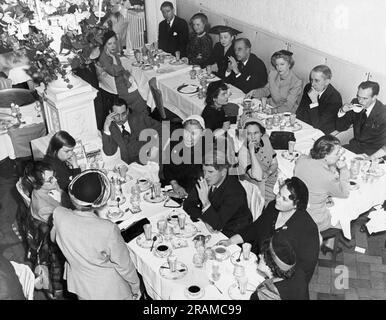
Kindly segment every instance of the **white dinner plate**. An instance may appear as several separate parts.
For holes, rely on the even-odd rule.
[[[235,283],[234,283],[229,287],[228,292],[229,297],[233,300],[249,300],[250,298],[250,297],[255,290],[252,290],[252,289],[251,285],[247,285],[247,289],[246,293],[242,295],[240,292],[239,287],[237,282]]]
[[[143,198],[146,202],[153,203],[159,203],[164,201],[165,199],[166,201],[167,196],[163,193],[158,197],[151,198],[151,192],[149,192],[144,194]]]
[[[198,92],[198,86],[193,84],[190,84],[186,85],[182,85],[177,88],[177,91],[184,94],[193,94],[197,92]]]
[[[293,152],[293,153],[291,156],[288,151],[289,150],[286,150],[281,153],[283,154],[281,154],[284,159],[291,161],[299,157],[300,154],[297,152]]]
[[[240,252],[241,251],[237,251],[233,253],[230,258],[232,264],[237,265],[235,264],[241,265],[245,265],[254,264],[257,260],[257,255],[252,252],[250,252],[249,259],[247,260],[244,259],[243,254],[242,252],[241,255],[240,260],[239,262],[235,261],[239,258]]]
[[[187,266],[183,263],[177,260],[176,264],[177,264],[175,272],[171,272],[169,266],[168,262],[166,262],[160,267],[159,272],[161,276],[162,277],[169,280],[175,280],[183,278],[188,272],[188,270]]]
[[[185,238],[190,238],[197,234],[198,233],[198,229],[197,228],[194,224],[190,223],[186,223],[184,229],[179,229],[179,233],[175,235],[178,237]],[[177,223],[178,225],[178,220]]]
[[[143,233],[137,237],[136,240],[137,245],[143,248],[151,248],[152,244],[153,244],[153,240],[147,240],[145,237],[144,233]],[[163,237],[158,233],[153,232],[152,235],[152,239],[155,235],[157,238],[157,239],[154,243],[154,248],[161,243],[162,243],[163,239]]]
[[[293,132],[298,131],[302,129],[302,125],[300,123],[296,122],[295,122],[294,126],[290,126],[285,128],[290,128]]]

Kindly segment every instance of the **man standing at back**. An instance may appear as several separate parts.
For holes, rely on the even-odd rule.
[[[228,68],[225,74],[225,81],[233,85],[246,93],[254,89],[262,88],[266,85],[268,78],[267,71],[263,61],[258,58],[255,54],[251,53],[251,44],[249,40],[245,38],[240,38],[235,41],[234,46],[235,53],[237,60],[231,56],[229,58]]]
[[[336,129],[335,125],[338,111],[342,104],[342,99],[340,93],[330,84],[332,73],[329,67],[325,65],[318,65],[311,70],[310,77],[310,82],[305,86],[300,104],[296,112],[297,118],[328,134],[332,132]]]
[[[186,48],[189,38],[189,31],[187,22],[183,19],[175,15],[173,3],[166,1],[162,3],[162,4],[160,9],[165,19],[159,23],[158,38],[158,47],[164,51],[171,54],[175,55],[176,51],[179,51],[181,57],[186,57]]]

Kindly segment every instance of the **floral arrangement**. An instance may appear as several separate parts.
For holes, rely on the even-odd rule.
[[[67,87],[71,90],[72,86],[67,76],[68,72],[66,66],[61,63],[57,56],[57,54],[50,46],[50,44],[53,40],[46,35],[41,33],[37,34],[30,34],[24,41],[23,47],[29,60],[30,68],[26,71],[28,75],[30,75],[34,82],[39,83],[44,83],[45,87],[51,82],[58,79],[58,76],[61,76],[63,80],[67,83]]]

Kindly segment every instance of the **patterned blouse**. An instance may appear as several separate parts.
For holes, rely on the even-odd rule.
[[[211,55],[213,44],[211,37],[206,33],[202,36],[198,36],[195,32],[190,35],[189,41],[187,47],[187,55],[190,64],[196,64],[203,68],[207,66],[210,55]],[[200,59],[197,55],[201,55]]]

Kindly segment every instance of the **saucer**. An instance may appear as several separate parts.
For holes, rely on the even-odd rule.
[[[252,291],[252,290],[248,288],[248,284],[247,286],[247,290],[245,294],[243,296],[240,292],[239,287],[237,282],[235,283],[234,283],[229,287],[228,292],[229,297],[233,300],[249,300],[250,298],[250,297],[255,290]]]
[[[349,189],[352,190],[358,190],[359,188],[358,182],[357,184],[355,181],[350,181],[349,184]]]
[[[180,65],[184,64],[184,61],[180,59],[181,60],[174,60],[169,62],[169,64],[174,65]]]
[[[165,199],[166,201],[167,196],[164,194],[162,192],[160,197],[154,197],[152,200],[151,196],[151,192],[149,193],[144,194],[143,198],[146,202],[153,203],[159,203],[164,201]]]
[[[169,245],[165,244],[163,244],[164,245],[168,247],[169,248],[161,253],[158,252],[157,249],[158,246],[163,245],[161,244],[159,244],[158,245],[154,245],[154,249],[153,252],[156,257],[161,258],[165,258],[171,255],[172,251],[171,247]]]
[[[143,233],[136,238],[137,245],[143,248],[151,248],[152,244],[153,244],[153,240],[146,240],[144,233]],[[161,243],[162,243],[163,239],[163,237],[158,233],[153,232],[152,235],[152,239],[155,235],[157,238],[157,239],[154,243],[154,248]]]
[[[231,255],[230,260],[232,264],[237,265],[235,264],[241,265],[254,264],[257,260],[257,255],[252,252],[250,252],[249,259],[247,260],[244,259],[243,254],[241,254],[240,261],[238,262],[236,261],[238,258],[240,254],[240,251],[236,251]]]
[[[147,191],[147,190],[151,188],[151,182],[147,179],[138,179],[137,181],[141,192]]]
[[[197,285],[200,289],[200,291],[196,294],[192,295],[188,290],[188,287],[185,288],[184,293],[186,298],[196,300],[200,299],[205,295],[205,291],[204,288],[202,288]]]
[[[185,228],[183,229],[178,229],[180,230],[179,233],[176,234],[177,237],[185,238],[189,238],[192,237],[198,233],[198,229],[197,228],[194,224],[190,223],[185,223]],[[178,224],[178,219],[177,221],[177,226]]]
[[[290,128],[293,132],[298,131],[302,129],[302,125],[300,123],[296,122],[295,123],[293,126],[287,127]]]
[[[117,212],[111,212],[109,211],[106,216],[108,219],[113,220],[121,218],[124,214],[125,213],[121,210]]]
[[[183,263],[177,260],[176,265],[177,263],[175,272],[171,272],[169,267],[169,263],[167,262],[163,264],[162,265],[159,270],[160,275],[164,278],[170,280],[175,280],[183,278],[188,272],[188,270],[187,266]]]
[[[142,70],[146,71],[149,70],[153,70],[153,66],[151,65],[143,65],[142,68]]]
[[[140,62],[134,62],[133,61],[132,66],[137,67],[141,67],[142,65],[142,63]]]
[[[288,150],[286,150],[281,153],[283,154],[281,154],[284,159],[289,160],[290,160],[290,161],[295,159],[299,157],[299,153],[294,151],[292,155],[289,154]]]

